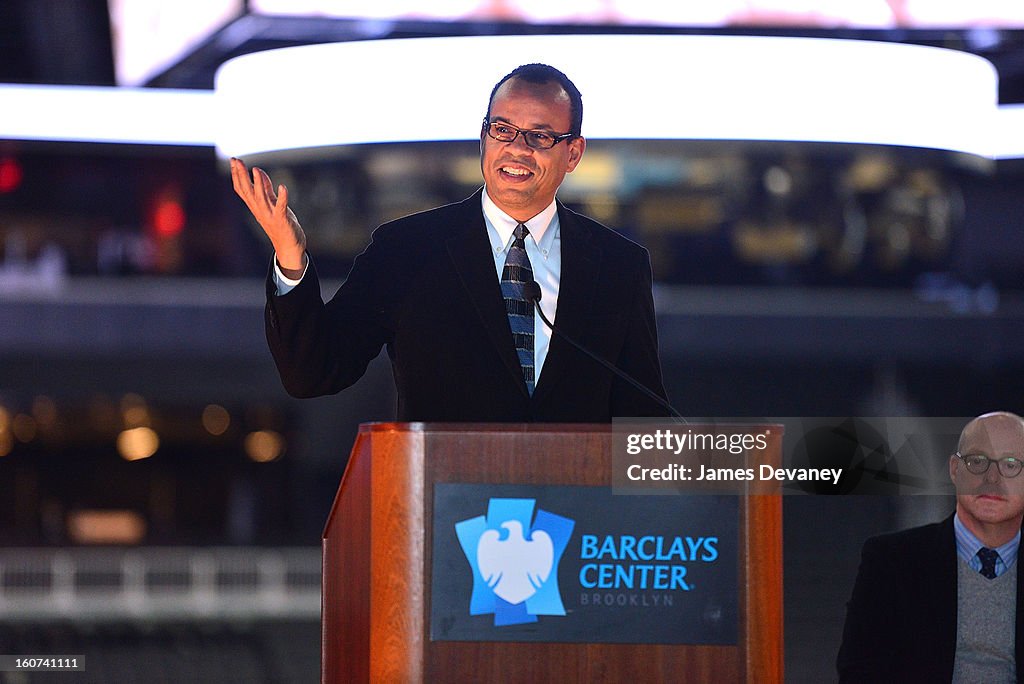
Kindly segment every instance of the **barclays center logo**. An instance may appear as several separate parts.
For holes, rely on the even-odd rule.
[[[473,573],[473,586],[470,604],[470,615],[494,614],[494,626],[502,626],[536,622],[538,615],[566,615],[558,584],[558,566],[575,525],[573,520],[542,510],[537,510],[534,517],[535,499],[490,498],[487,515],[464,520],[455,525],[457,537]]]

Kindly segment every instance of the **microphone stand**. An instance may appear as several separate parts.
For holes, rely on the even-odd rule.
[[[549,329],[582,353],[595,361],[621,379],[625,381],[661,406],[669,411],[672,416],[681,420],[684,424],[687,422],[675,408],[659,395],[609,362],[587,349],[565,334],[548,320],[540,306],[541,294],[540,286],[534,279],[524,285],[523,295],[526,299],[534,304],[535,309],[544,323]]]

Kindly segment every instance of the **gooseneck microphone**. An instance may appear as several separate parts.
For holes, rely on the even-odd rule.
[[[670,404],[664,399],[653,391],[605,359],[592,352],[565,334],[548,320],[540,306],[542,294],[540,286],[534,279],[523,284],[523,297],[528,301],[532,302],[541,319],[553,333],[558,335],[572,346],[650,398],[669,411],[672,416],[686,422],[685,418]]]

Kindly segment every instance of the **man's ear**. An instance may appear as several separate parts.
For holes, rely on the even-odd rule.
[[[951,481],[955,484],[956,482],[956,476],[960,463],[960,459],[958,459],[956,455],[951,455],[949,461],[949,473]]]
[[[567,172],[571,173],[574,170],[581,160],[586,147],[586,140],[582,137],[578,137],[571,140],[567,143],[569,147],[569,154],[567,166]]]

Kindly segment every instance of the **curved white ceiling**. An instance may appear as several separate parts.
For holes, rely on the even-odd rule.
[[[995,158],[1024,157],[1024,105],[997,106],[997,74],[985,59],[959,51],[881,42],[772,37],[650,35],[551,35],[405,39],[326,44],[260,52],[229,60],[218,72],[215,91],[47,86],[0,85],[0,139],[191,145],[215,145],[222,156],[360,143],[476,139],[493,82],[520,64],[543,60],[571,76],[584,95],[584,133],[588,138],[813,141],[894,145],[960,151]]]
[[[540,61],[560,68],[576,83],[584,97],[584,135],[591,138],[783,140],[865,143],[944,149],[990,155],[992,122],[997,106],[997,74],[992,64],[980,57],[952,50],[881,42],[778,37],[647,35],[575,35],[567,36],[500,36],[408,39],[338,43],[273,50],[239,57],[223,64],[216,77],[216,94],[222,119],[216,136],[219,152],[229,155],[355,143],[475,139],[492,84],[518,65]]]

